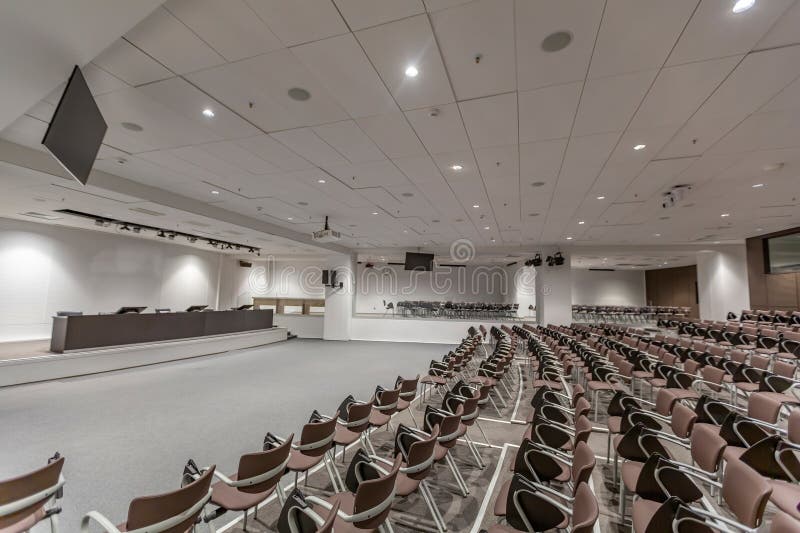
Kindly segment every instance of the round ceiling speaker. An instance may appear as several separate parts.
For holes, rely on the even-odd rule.
[[[293,87],[288,90],[288,94],[291,99],[298,101],[306,101],[310,99],[310,93],[306,90],[302,88],[297,87]]]
[[[541,43],[541,48],[546,52],[555,52],[565,49],[571,42],[573,37],[569,31],[558,31],[547,36]]]

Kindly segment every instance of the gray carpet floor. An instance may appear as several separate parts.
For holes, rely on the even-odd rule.
[[[282,435],[299,431],[313,409],[331,414],[347,394],[368,399],[376,385],[391,386],[398,375],[409,376],[424,374],[430,360],[444,355],[450,346],[431,344],[294,340],[288,342],[224,354],[104,374],[0,389],[0,480],[41,467],[56,450],[66,457],[65,470],[66,485],[61,519],[62,531],[77,531],[81,516],[90,510],[98,510],[117,523],[124,520],[129,501],[135,497],[177,489],[184,463],[191,457],[201,466],[215,463],[223,472],[234,473],[241,454],[259,450],[266,431]]]

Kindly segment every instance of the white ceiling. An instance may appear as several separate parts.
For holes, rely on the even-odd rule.
[[[507,248],[528,249],[544,243],[654,244],[731,241],[800,224],[800,0],[758,0],[751,10],[735,15],[730,0],[230,0],[169,0],[87,65],[84,71],[110,128],[95,168],[304,233],[319,229],[326,214],[344,235],[343,245],[356,249],[446,247],[457,238],[469,238],[480,249]],[[1,133],[4,139],[37,149],[60,93],[60,87]],[[571,45],[556,53],[541,50],[542,39],[561,29],[573,33]],[[693,185],[678,207],[661,209],[662,194],[676,184]],[[288,98],[288,89],[305,88],[312,97],[303,103]],[[141,133],[122,128],[122,121],[142,125]],[[420,74],[412,79],[403,73],[415,64]],[[200,113],[207,107],[216,114],[211,120]],[[780,162],[779,170],[763,169]]]

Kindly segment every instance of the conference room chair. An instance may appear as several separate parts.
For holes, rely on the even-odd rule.
[[[355,465],[350,468],[368,469],[377,477],[371,479],[363,475],[359,476],[363,481],[358,482],[354,492],[348,488],[344,491],[328,497],[307,496],[306,500],[317,513],[330,513],[336,505],[340,505],[334,523],[333,530],[338,533],[344,533],[358,531],[378,531],[388,533],[393,531],[388,519],[395,495],[395,487],[396,479],[402,464],[402,459],[398,456],[390,470],[384,469],[373,460],[365,461],[361,459],[362,455],[358,452],[354,459]]]
[[[340,446],[343,448],[342,455],[342,462],[345,462],[346,448],[360,439],[363,441],[365,433],[369,428],[369,421],[373,409],[374,397],[366,402],[360,402],[349,396],[339,409],[339,414],[335,428],[333,443],[333,452],[335,458],[336,447]]]
[[[435,448],[434,457],[436,463],[445,462],[453,475],[461,495],[465,497],[470,493],[457,464],[449,452],[458,444],[458,439],[462,436],[461,429],[461,418],[463,411],[463,406],[458,406],[454,413],[428,407],[426,410],[423,422],[423,430],[431,434],[434,428],[438,426],[439,432]]]
[[[186,483],[179,489],[166,493],[136,498],[130,503],[126,520],[117,525],[98,511],[91,511],[82,518],[80,527],[81,533],[89,533],[92,521],[108,533],[183,533],[191,530],[200,517],[206,504],[210,501],[212,493],[211,482],[216,473],[215,466],[210,466]]]
[[[339,415],[338,411],[332,418],[324,416],[315,411],[312,415],[309,422],[302,427],[299,443],[292,443],[288,462],[286,466],[288,471],[294,472],[294,488],[297,488],[299,473],[305,474],[305,482],[307,483],[308,471],[323,462],[335,492],[340,489],[342,484],[337,469],[330,455],[333,445]],[[267,435],[277,442],[281,442],[285,440],[270,434]]]
[[[655,520],[659,521],[658,525],[667,530],[680,531],[704,531],[698,526],[716,523],[726,530],[730,531],[755,532],[762,524],[765,510],[771,491],[769,483],[753,469],[739,460],[734,460],[727,463],[724,477],[721,483],[713,482],[720,490],[722,498],[727,508],[732,513],[733,519],[716,512],[711,512],[707,508],[668,498],[664,503],[643,498],[636,499],[632,514],[633,532],[640,533],[650,531],[651,523]],[[685,468],[681,474],[694,478],[703,476]],[[671,469],[675,467],[664,467]]]
[[[417,395],[420,378],[419,373],[414,379],[405,379],[401,377],[397,378],[395,386],[400,388],[399,396],[396,407],[396,411],[398,414],[407,410],[415,427],[418,425],[413,414],[413,409],[409,409]]]
[[[246,531],[248,510],[254,509],[256,518],[259,505],[277,491],[278,500],[283,502],[283,495],[279,484],[286,470],[290,457],[293,435],[282,440],[269,433],[264,440],[263,451],[244,454],[240,457],[236,473],[227,476],[218,471],[213,472],[217,482],[212,485],[211,504],[218,508],[205,519],[209,522],[228,511],[241,511],[244,517],[243,527]],[[190,460],[185,467],[185,476],[199,478],[207,469],[198,469],[194,461]]]
[[[430,434],[421,430],[410,428],[400,425],[396,432],[394,441],[397,452],[395,460],[400,459],[401,463],[395,482],[395,496],[406,499],[416,493],[420,494],[429,511],[438,532],[443,533],[447,528],[446,523],[437,506],[426,480],[434,468],[436,443],[439,435],[439,429],[437,425]],[[371,457],[391,467],[394,462],[378,457]],[[408,521],[395,515],[394,521],[401,524]],[[420,526],[415,520],[405,525],[413,526]]]
[[[58,533],[58,522],[57,515],[62,511],[56,504],[63,494],[63,487],[65,482],[62,472],[65,458],[57,453],[47,461],[46,466],[19,476],[0,481],[0,530],[4,533],[19,533],[27,531],[40,522],[48,520],[53,533]]]
[[[401,386],[394,389],[383,389],[379,387],[375,393],[375,398],[369,420],[369,428],[365,435],[366,442],[368,443],[371,453],[376,454],[371,442],[370,437],[373,430],[385,427],[391,430],[391,419],[393,414],[397,412],[398,404],[401,390]]]
[[[507,513],[505,517],[506,523],[489,526],[488,533],[538,532],[554,529],[567,530],[573,533],[591,533],[599,516],[599,508],[596,496],[585,482],[579,484],[573,497],[555,491],[546,486],[527,479],[523,476],[517,474],[512,479],[507,498]]]
[[[306,500],[306,496],[300,490],[294,490],[288,497],[282,508],[278,524],[278,531],[288,531],[310,533],[334,533],[334,525],[340,505],[338,501],[326,514],[318,514],[309,504]]]

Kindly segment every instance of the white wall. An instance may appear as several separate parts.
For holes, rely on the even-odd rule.
[[[725,320],[728,312],[740,313],[742,309],[750,309],[746,251],[745,244],[718,247],[713,250],[705,250],[697,253],[697,275],[700,318],[711,320]]]
[[[237,258],[225,257],[222,264],[222,273],[220,287],[220,308],[226,308],[252,303],[253,297],[307,298],[324,299],[325,293],[321,281],[321,269],[325,267],[322,262],[306,261],[276,261],[267,259],[252,261],[252,268],[240,267]]]
[[[150,313],[156,308],[184,309],[190,305],[215,305],[220,254],[132,237],[5,219],[0,219],[0,342],[48,338],[51,331],[51,317],[58,311],[67,310],[87,313],[112,312],[122,306],[147,306]]]
[[[572,303],[576,305],[646,306],[645,279],[645,273],[641,271],[593,271],[585,269],[574,269],[572,273]]]

